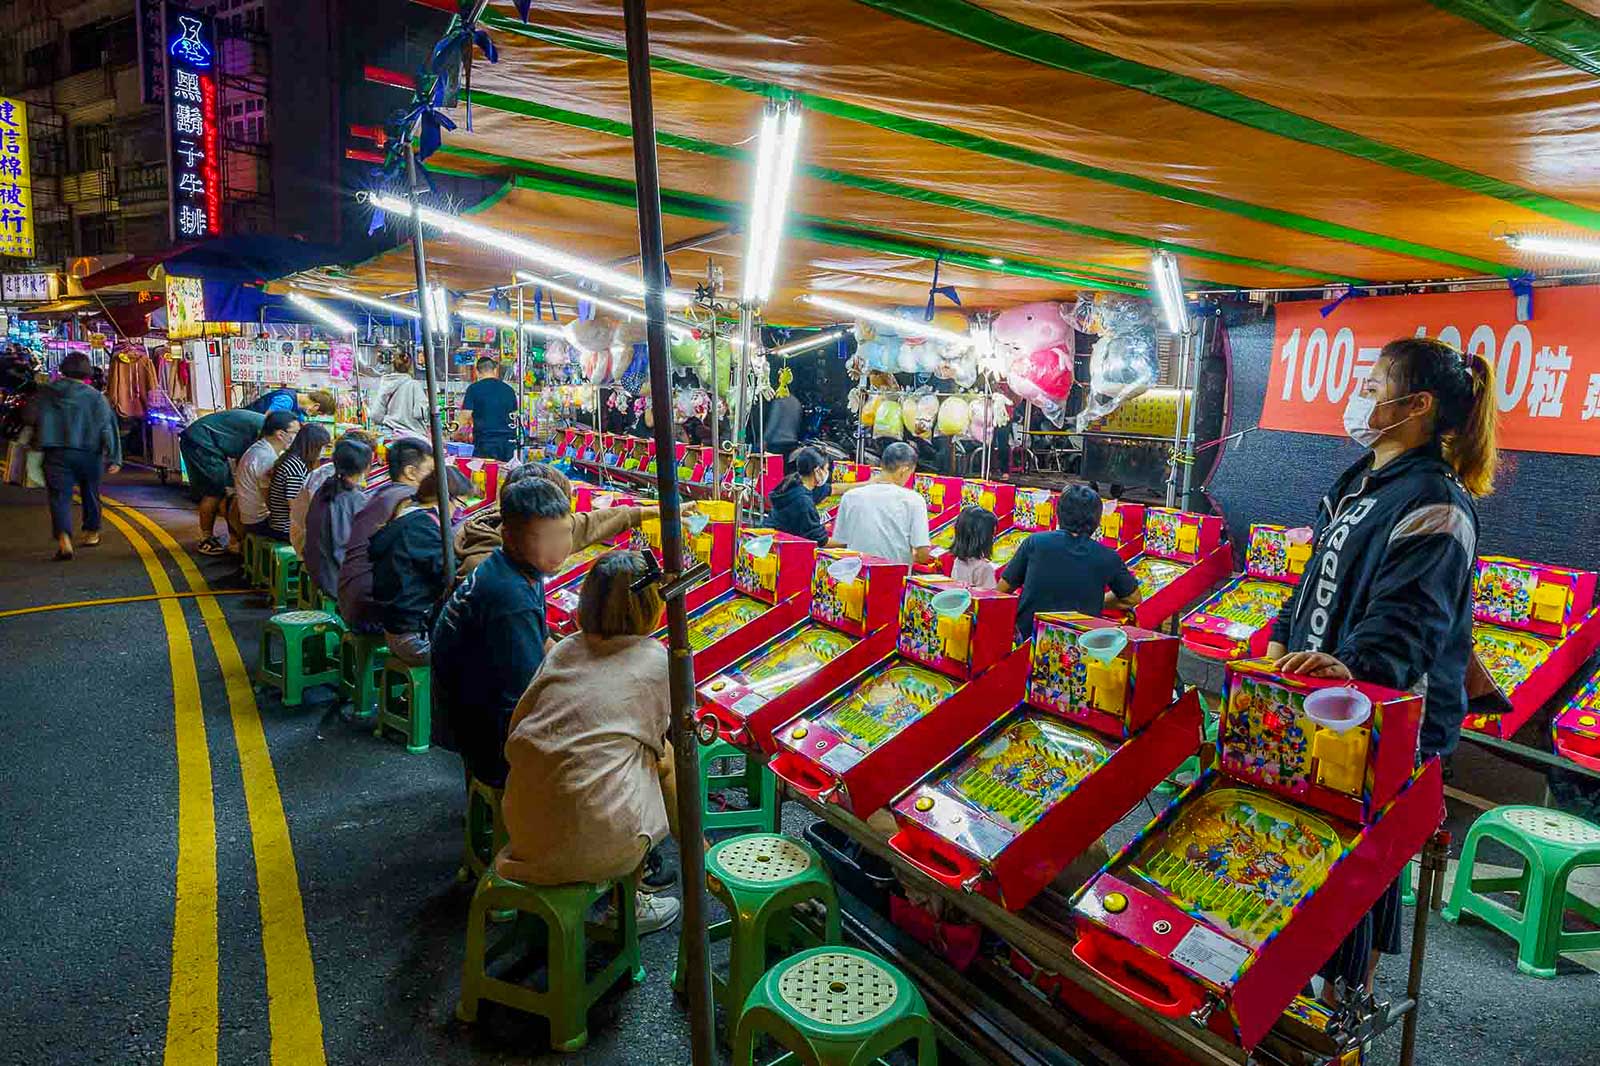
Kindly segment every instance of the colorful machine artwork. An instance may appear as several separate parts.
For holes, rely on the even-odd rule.
[[[1210,1002],[1206,1023],[1214,1032],[1253,1050],[1281,1018],[1295,996],[1438,827],[1443,807],[1442,775],[1436,758],[1416,767],[1422,697],[1376,686],[1275,674],[1265,662],[1249,660],[1227,665],[1216,764],[1105,866],[1074,898],[1080,960],[1155,1012],[1181,1018]]]
[[[1311,554],[1311,530],[1258,524],[1251,527],[1245,570],[1182,620],[1181,633],[1185,645],[1199,655],[1225,661],[1263,655],[1270,640],[1271,627],[1293,592]]]
[[[1568,682],[1600,644],[1600,611],[1595,610],[1596,574],[1506,557],[1482,557],[1478,560],[1474,590],[1474,653],[1499,694],[1487,710],[1474,704],[1463,727],[1501,737],[1511,737]]]
[[[1552,726],[1554,747],[1557,753],[1589,769],[1600,772],[1600,670],[1597,670],[1553,719]]]
[[[1025,701],[899,797],[891,809],[899,829],[889,844],[926,874],[952,888],[984,893],[1018,910],[1061,873],[1197,747],[1201,717],[1198,699],[1192,692],[1173,702],[1178,642],[1172,637],[1120,626],[1083,615],[1045,613],[1037,616]]]
[[[1132,611],[1131,622],[1141,628],[1154,629],[1209,592],[1231,572],[1231,550],[1223,540],[1225,525],[1220,517],[1157,507],[1144,507],[1142,550],[1127,562],[1131,573],[1139,583],[1141,602]]]

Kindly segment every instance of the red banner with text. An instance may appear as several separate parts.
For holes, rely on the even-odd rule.
[[[1388,341],[1404,336],[1435,336],[1465,351],[1484,354],[1495,364],[1500,447],[1509,449],[1600,456],[1600,285],[1536,289],[1531,321],[1516,322],[1515,299],[1508,290],[1346,299],[1325,318],[1315,300],[1277,305],[1273,360],[1260,426],[1269,429],[1343,436],[1342,411]]]

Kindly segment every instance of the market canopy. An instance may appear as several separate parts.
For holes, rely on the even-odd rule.
[[[685,0],[650,7],[656,120],[668,244],[740,222],[751,184],[752,138],[768,95],[794,93],[806,111],[801,158],[772,320],[807,320],[791,297],[806,290],[918,305],[926,300],[936,258],[967,306],[994,306],[1079,290],[1141,287],[1151,249],[1175,251],[1190,285],[1255,288],[1475,276],[1510,277],[1538,267],[1498,239],[1509,231],[1583,235],[1600,229],[1600,5],[1551,13],[1497,0],[1239,2],[1226,7],[1087,0],[787,0],[781,5]],[[506,180],[482,219],[599,258],[636,254],[628,97],[620,4],[591,0],[534,5],[524,25],[511,2],[491,4],[482,22],[499,50],[499,63],[473,62],[470,131],[461,106],[430,169]],[[449,245],[437,251],[453,288],[504,282],[510,266]],[[680,286],[703,270],[707,254],[726,257],[729,280],[738,278],[742,238],[729,234],[670,260]],[[354,281],[381,275],[406,290],[409,254],[393,253],[356,269]]]

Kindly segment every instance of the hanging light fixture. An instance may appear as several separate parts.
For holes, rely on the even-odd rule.
[[[290,302],[326,325],[341,332],[352,333],[357,332],[357,327],[318,301],[298,292],[291,291],[288,295]]]
[[[645,312],[641,309],[609,299],[575,287],[524,271],[517,271],[515,277],[521,281],[537,285],[568,296],[577,301],[584,301],[633,321],[644,322],[648,320]],[[667,326],[669,334],[678,339],[685,339],[692,335],[690,330],[680,323],[669,321]]]
[[[485,325],[505,330],[516,330],[517,322],[511,317],[477,309],[458,307],[455,314],[464,321]],[[522,326],[523,330],[536,335],[559,338],[565,336],[564,331],[559,327],[531,321],[523,321]]]
[[[419,206],[415,210],[422,222],[447,234],[478,243],[547,269],[577,275],[623,295],[642,299],[646,290],[642,281],[604,265],[522,237],[509,234],[436,209]],[[368,200],[381,210],[410,215],[413,206],[408,200],[378,192],[370,192]],[[686,306],[691,300],[686,294],[668,290],[664,295],[668,307]]]
[[[1588,261],[1600,261],[1600,242],[1532,234],[1511,233],[1502,238],[1512,249],[1532,255],[1539,255]]]
[[[831,297],[814,294],[807,294],[800,299],[809,305],[877,324],[892,329],[900,334],[919,336],[951,343],[966,344],[973,340],[967,333],[960,333],[914,319],[903,318]]]
[[[1169,332],[1176,334],[1187,334],[1189,327],[1189,315],[1184,295],[1179,265],[1175,256],[1166,251],[1157,251],[1152,258],[1152,273],[1153,285]]]
[[[327,299],[334,299],[356,303],[380,309],[392,314],[412,319],[420,318],[420,313],[417,309],[370,296],[344,288],[331,289],[305,289],[304,293]]]
[[[435,333],[448,336],[450,332],[450,310],[448,294],[442,286],[434,286],[428,290],[428,315],[432,329]]]
[[[836,342],[850,332],[849,327],[840,327],[823,333],[793,341],[772,349],[769,354],[785,357],[815,349]]]
[[[764,111],[759,135],[754,184],[751,199],[747,252],[744,261],[742,299],[748,305],[759,305],[769,299],[773,287],[801,129],[801,112],[796,101],[769,101]]]

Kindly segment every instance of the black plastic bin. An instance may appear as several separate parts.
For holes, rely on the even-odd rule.
[[[847,892],[874,911],[887,916],[889,909],[889,896],[896,883],[892,868],[887,862],[866,851],[846,833],[827,822],[819,821],[807,827],[803,834],[807,842],[820,854],[831,870],[837,886],[842,892]]]

